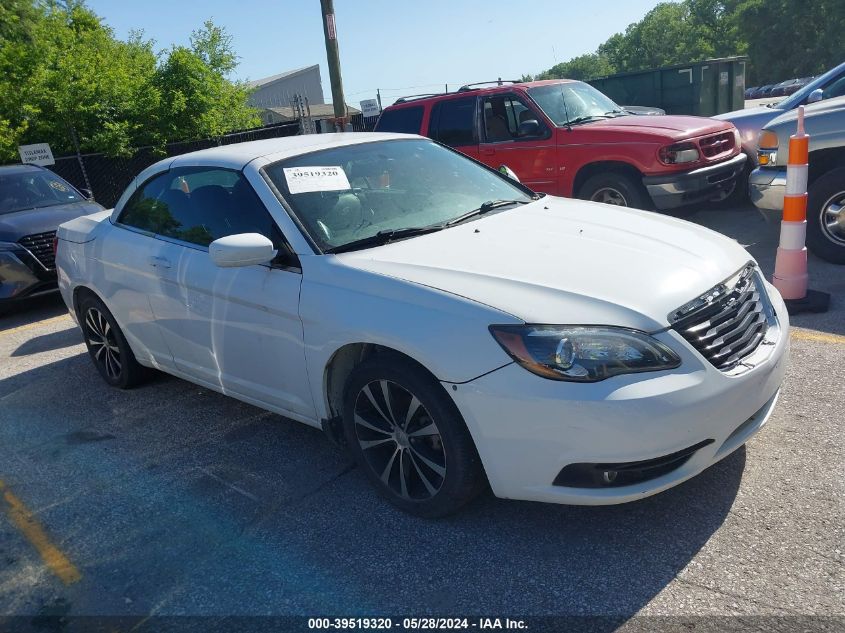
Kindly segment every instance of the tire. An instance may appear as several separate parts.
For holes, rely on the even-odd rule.
[[[807,247],[818,257],[836,264],[845,264],[845,167],[840,167],[821,176],[810,185],[808,193],[807,214]],[[838,218],[838,225],[829,227],[827,225]]]
[[[88,294],[79,302],[79,319],[88,352],[95,366],[104,380],[111,386],[126,389],[142,383],[148,376],[148,370],[139,364],[114,318],[100,299]]]
[[[594,175],[587,179],[576,194],[580,199],[603,203],[648,210],[652,207],[651,202],[641,184],[635,181],[626,174],[612,171]]]
[[[367,360],[353,370],[346,383],[344,397],[343,426],[348,446],[357,463],[380,494],[402,510],[421,517],[434,518],[453,513],[477,496],[486,484],[482,466],[470,434],[457,408],[437,380],[416,364],[398,355],[382,354]]]

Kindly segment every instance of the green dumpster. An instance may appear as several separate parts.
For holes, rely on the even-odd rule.
[[[621,105],[654,106],[662,108],[669,114],[683,114],[709,116],[744,108],[746,56],[706,60],[692,64],[668,66],[656,69],[619,74],[589,81],[589,83]]]

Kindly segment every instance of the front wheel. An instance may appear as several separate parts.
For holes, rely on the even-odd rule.
[[[577,192],[577,197],[581,199],[619,206],[646,209],[650,207],[648,196],[641,185],[625,174],[614,172],[597,174],[587,179]]]
[[[845,166],[831,171],[817,179],[809,186],[807,209],[807,247],[817,256],[835,264],[845,264]]]
[[[432,518],[453,513],[477,495],[485,481],[480,461],[471,437],[459,412],[440,384],[423,369],[401,357],[388,354],[374,357],[355,368],[349,378],[345,390],[343,424],[348,445],[359,466],[381,494],[398,507],[415,515]]]

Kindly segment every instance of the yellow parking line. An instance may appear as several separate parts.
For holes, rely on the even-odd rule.
[[[52,543],[44,530],[34,516],[18,498],[0,482],[0,490],[7,505],[5,509],[10,519],[20,531],[37,550],[46,566],[67,586],[81,580],[81,574],[66,556]]]
[[[58,316],[35,322],[26,324],[5,330],[0,332],[0,337],[18,332],[27,330],[59,322],[66,319],[70,319],[70,313],[64,314]]]
[[[845,344],[845,336],[835,334],[797,328],[790,328],[791,339],[830,343],[837,344]]]

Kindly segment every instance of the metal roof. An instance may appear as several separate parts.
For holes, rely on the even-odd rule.
[[[309,71],[316,69],[319,74],[319,64],[314,65],[310,66],[288,71],[274,75],[246,82],[249,87],[256,88],[270,84],[282,79],[287,78]]]

